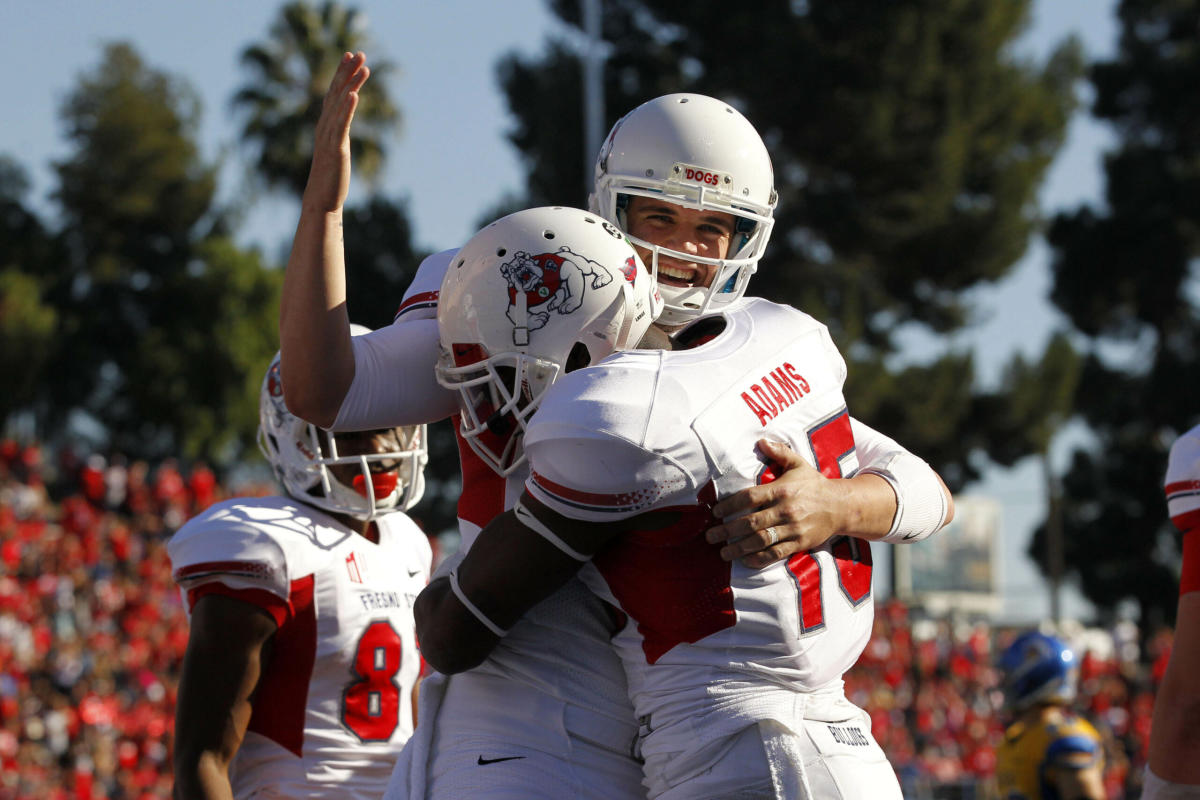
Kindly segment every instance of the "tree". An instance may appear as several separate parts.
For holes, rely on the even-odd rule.
[[[1042,565],[1050,583],[1052,620],[1061,621],[1060,591],[1066,571],[1068,548],[1073,562],[1080,550],[1087,550],[1086,540],[1064,540],[1061,482],[1051,463],[1051,446],[1055,438],[1074,415],[1083,360],[1071,345],[1068,335],[1060,331],[1052,337],[1039,361],[1031,364],[1019,355],[1013,358],[1004,371],[1001,384],[1006,390],[1000,402],[989,405],[989,411],[994,415],[989,429],[992,437],[987,450],[998,463],[1010,465],[1027,453],[1035,453],[1041,463],[1048,505],[1047,518],[1035,532],[1029,553]]]
[[[347,268],[351,275],[347,288],[347,306],[351,321],[376,329],[391,323],[399,307],[401,298],[415,274],[417,266],[428,253],[413,249],[411,228],[405,207],[377,196],[369,199],[362,206],[346,208],[343,221],[345,234],[344,251]]]
[[[214,207],[215,169],[201,159],[195,141],[200,106],[187,84],[145,66],[129,44],[108,45],[98,68],[87,72],[62,105],[62,117],[73,152],[56,165],[65,257],[47,273],[47,297],[60,316],[59,333],[44,382],[47,428],[56,428],[73,411],[87,412],[107,430],[114,443],[132,455],[155,457],[177,453],[226,463],[237,452],[226,447],[229,442],[252,442],[257,383],[274,349],[278,275],[265,269],[257,252],[240,253],[222,234],[221,212]]]
[[[802,308],[828,324],[850,364],[848,399],[855,414],[929,457],[956,490],[979,475],[978,459],[970,457],[988,443],[986,407],[1002,398],[971,395],[975,367],[969,354],[950,351],[922,364],[902,357],[897,332],[908,329],[942,335],[960,329],[972,319],[963,291],[1004,277],[1019,259],[1039,224],[1035,192],[1063,139],[1083,61],[1076,43],[1063,43],[1044,64],[1021,62],[1011,46],[1028,21],[1029,0],[911,0],[901,3],[840,0],[759,3],[752,14],[730,14],[725,6],[660,0],[608,0],[602,32],[609,51],[604,91],[610,118],[667,91],[695,91],[728,99],[755,123],[772,153],[781,200],[772,241],[750,291]],[[579,64],[569,40],[552,41],[543,57],[509,56],[498,71],[516,121],[510,135],[529,171],[527,203],[580,203],[584,180],[581,138],[561,133],[580,129]],[[579,27],[579,4],[571,0],[552,0],[551,9],[569,25]]]
[[[5,390],[0,397],[0,425],[14,412],[31,408],[37,395],[36,386],[52,348],[58,314],[44,300],[45,274],[60,257],[54,236],[24,204],[23,199],[28,189],[28,177],[14,160],[0,156],[0,374],[7,376]]]
[[[1200,3],[1195,0],[1124,0],[1117,9],[1122,31],[1116,58],[1091,66],[1090,78],[1095,90],[1092,115],[1114,126],[1120,145],[1105,158],[1106,187],[1104,208],[1086,205],[1057,217],[1048,234],[1054,253],[1052,299],[1070,321],[1086,352],[1076,410],[1090,429],[1093,442],[1076,450],[1064,482],[1064,521],[1070,566],[1079,576],[1086,596],[1108,610],[1124,599],[1134,598],[1148,622],[1173,618],[1177,593],[1178,546],[1165,514],[1161,483],[1170,441],[1200,420],[1193,387],[1200,386],[1200,319],[1195,262],[1200,252],[1200,115],[1191,96],[1200,63],[1194,35],[1200,23]]]
[[[35,386],[52,349],[57,317],[55,310],[41,302],[36,281],[25,273],[11,268],[0,268],[0,372],[6,376],[5,390],[0,396],[0,422],[5,421],[14,412],[31,406],[35,396]]]
[[[300,197],[306,184],[312,153],[312,134],[330,81],[343,54],[368,49],[363,17],[354,9],[329,0],[316,7],[305,0],[299,0],[283,5],[266,41],[245,48],[240,59],[251,76],[233,98],[233,106],[246,115],[241,139],[256,150],[257,171],[266,184]],[[400,122],[400,114],[389,98],[386,77],[396,69],[384,60],[371,58],[372,77],[363,89],[351,136],[351,151],[356,173],[370,183],[380,174],[385,154],[385,140]]]

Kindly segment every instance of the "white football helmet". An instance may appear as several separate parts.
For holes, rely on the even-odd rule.
[[[460,433],[474,451],[500,475],[508,475],[525,461],[522,443],[525,427],[550,385],[565,371],[598,362],[615,351],[635,347],[663,306],[655,282],[621,232],[597,215],[573,208],[545,207],[516,212],[484,227],[453,257],[440,290],[437,315],[441,348],[436,374],[441,385],[459,392]]]
[[[397,446],[394,450],[357,455],[339,454],[338,439],[347,435],[323,431],[291,413],[284,404],[279,357],[277,352],[265,374],[260,393],[260,423],[258,431],[258,445],[287,493],[298,500],[331,512],[345,514],[360,520],[370,520],[393,511],[409,509],[419,501],[424,491],[424,469],[428,460],[426,425],[405,426],[394,429]],[[356,465],[360,470],[349,486],[330,473],[329,466]],[[370,332],[365,326],[351,325],[352,335],[359,335]]]
[[[659,285],[666,305],[659,321],[668,325],[678,325],[741,298],[770,237],[777,198],[770,157],[757,131],[743,115],[725,103],[702,94],[668,94],[642,104],[617,121],[609,133],[595,163],[594,193],[589,197],[590,208],[629,234],[623,210],[631,196],[657,198],[688,208],[728,213],[736,217],[736,230],[726,259],[712,259],[676,251],[630,236],[631,242],[652,252],[651,271],[657,281],[659,254],[687,262],[717,265],[718,271],[709,287],[678,287]]]

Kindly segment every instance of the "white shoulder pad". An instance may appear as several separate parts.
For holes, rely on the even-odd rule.
[[[817,330],[826,356],[834,366],[834,375],[840,382],[845,383],[848,372],[844,357],[833,340],[827,325],[808,314],[789,305],[781,304],[755,297],[746,299],[746,305],[757,320],[770,314],[783,315],[788,319],[787,326],[797,334],[810,328]]]
[[[457,252],[457,248],[445,250],[431,255],[423,260],[410,284],[394,317],[394,321],[414,319],[435,319],[439,291],[445,274],[453,257]]]
[[[643,446],[649,413],[648,402],[640,392],[630,392],[625,381],[610,379],[612,372],[607,363],[569,374],[552,387],[530,423],[523,443],[532,469],[526,487],[534,497],[566,517],[589,521],[618,520],[665,505],[694,502],[696,489],[685,470],[668,456],[657,454]]]
[[[216,504],[183,526],[167,543],[175,581],[185,591],[210,583],[221,583],[232,589],[261,589],[287,600],[290,586],[286,549],[279,541],[272,527],[273,521],[290,519],[288,512],[278,507],[257,506],[254,500],[238,499]]]

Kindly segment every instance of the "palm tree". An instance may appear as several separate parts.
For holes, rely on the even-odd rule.
[[[328,0],[317,7],[304,0],[296,0],[282,7],[266,41],[251,45],[242,52],[241,61],[252,75],[232,100],[233,107],[247,116],[242,132],[243,141],[256,150],[258,173],[268,186],[301,195],[306,183],[312,151],[312,136],[326,90],[344,52],[369,51],[363,16],[356,10]],[[400,114],[389,98],[383,77],[394,70],[393,64],[371,58],[372,77],[363,89],[351,136],[351,151],[356,173],[369,183],[378,177],[384,160],[384,138],[400,124]]]

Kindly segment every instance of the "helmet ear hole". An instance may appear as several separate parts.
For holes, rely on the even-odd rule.
[[[586,346],[581,342],[576,342],[573,346],[569,354],[565,367],[565,372],[569,372],[586,367],[591,363],[591,356]]]

